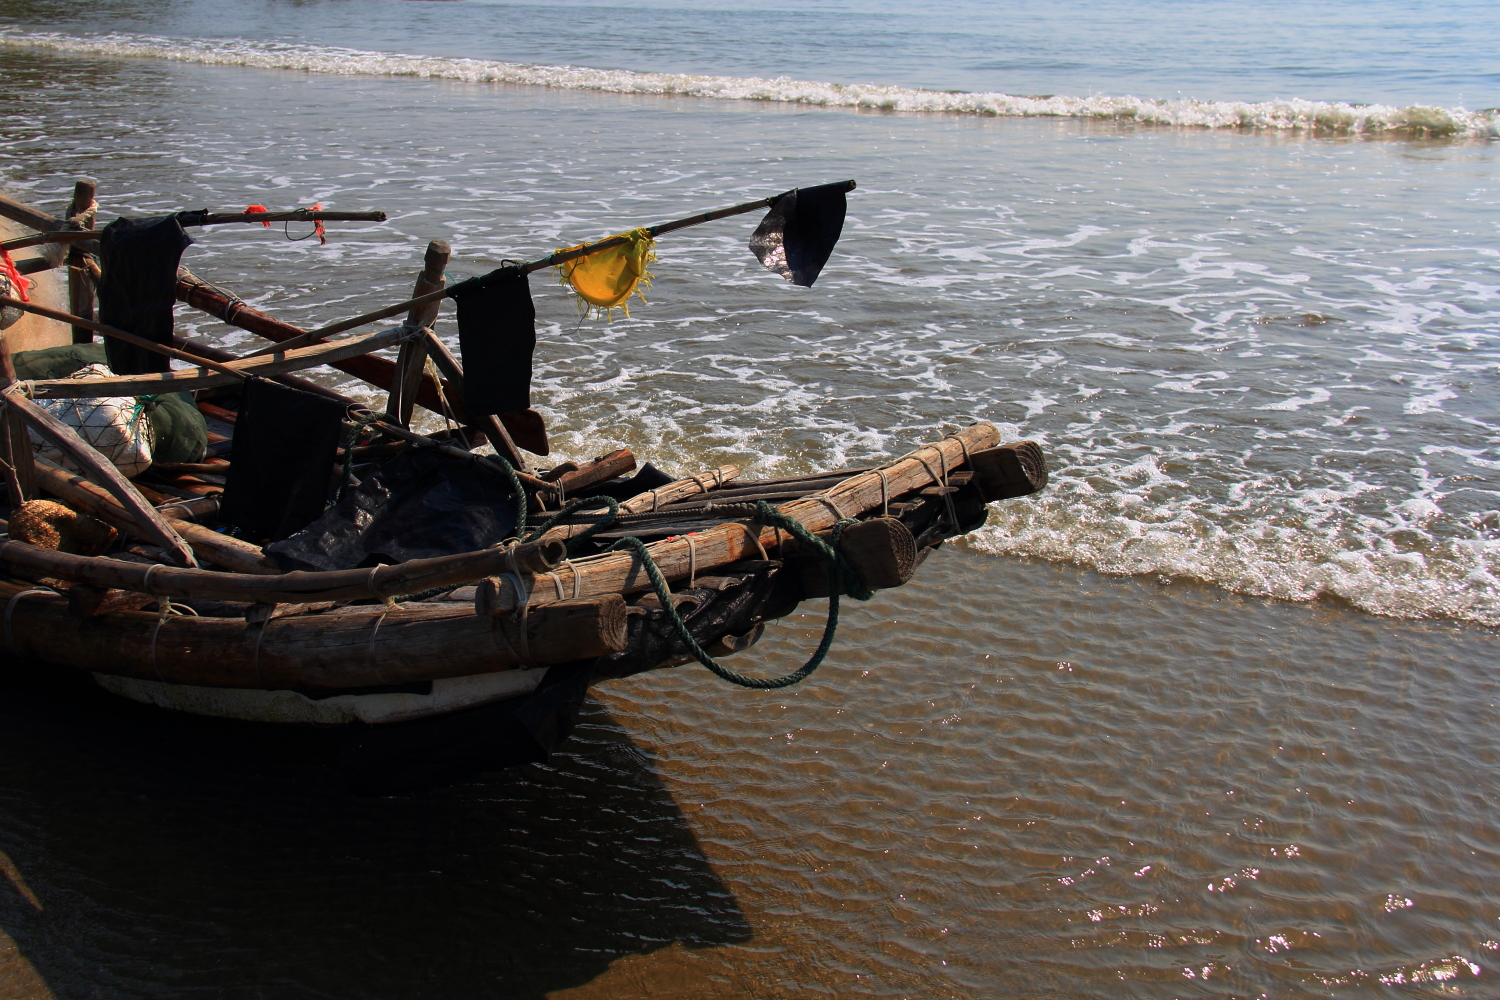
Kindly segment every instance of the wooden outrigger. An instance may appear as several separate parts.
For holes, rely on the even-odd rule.
[[[310,332],[281,322],[183,268],[177,273],[177,300],[272,342],[242,357],[179,336],[164,345],[95,320],[94,186],[80,182],[67,220],[0,197],[0,215],[39,232],[11,243],[43,251],[17,268],[33,274],[68,266],[68,310],[0,296],[2,306],[50,319],[77,344],[101,334],[171,357],[186,366],[159,373],[17,380],[8,348],[0,342],[0,446],[12,507],[8,538],[0,541],[0,583],[6,650],[16,657],[88,672],[114,694],[176,710],[263,722],[394,724],[459,715],[520,725],[532,739],[523,753],[488,765],[543,756],[571,724],[567,709],[592,682],[695,661],[746,687],[793,684],[816,668],[833,636],[839,599],[905,584],[931,549],[984,523],[988,503],[1034,494],[1047,483],[1044,456],[1033,442],[1004,443],[991,423],[963,427],[879,467],[752,481],[730,465],[679,478],[627,479],[637,462],[624,448],[589,463],[535,471],[524,454],[547,455],[546,429],[536,413],[467,414],[462,364],[433,332],[450,251],[441,240],[430,244],[411,300]],[[262,546],[217,530],[241,386],[253,375],[344,403],[355,432],[339,451],[346,475],[426,448],[479,466],[510,483],[519,536],[469,551],[328,570],[288,570]],[[42,404],[46,400],[138,396],[189,390],[223,440],[200,463],[161,463],[133,481]],[[718,661],[755,645],[767,622],[822,596],[831,600],[826,639],[804,669],[782,678],[749,678]],[[329,364],[390,394],[380,415],[299,374]],[[379,213],[299,213],[205,213],[196,224],[275,219],[384,219]],[[68,552],[71,519],[116,533],[108,551]],[[417,406],[434,411],[464,431],[424,435],[410,427]],[[776,203],[764,200],[658,227],[659,232]],[[400,327],[333,340],[333,335],[404,313]],[[48,442],[74,470],[33,453],[33,438]],[[551,267],[565,253],[523,267]],[[373,353],[397,348],[394,363]]]

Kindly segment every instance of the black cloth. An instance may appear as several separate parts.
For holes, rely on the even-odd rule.
[[[244,387],[235,428],[231,463],[221,506],[221,520],[240,529],[243,536],[252,540],[285,538],[319,517],[325,507],[346,407],[336,400],[254,377]]]
[[[104,229],[100,239],[100,263],[102,274],[99,288],[100,322],[166,346],[171,346],[178,269],[183,251],[194,241],[185,234],[176,215],[142,219],[118,218]],[[129,375],[170,371],[170,358],[107,336],[105,340],[107,363],[116,374]]]
[[[846,182],[794,190],[780,196],[750,239],[749,247],[763,265],[798,285],[811,287],[826,263],[841,233],[846,213]]]
[[[529,409],[533,354],[536,342],[535,311],[526,274],[502,272],[475,284],[455,286],[452,294],[456,301],[461,355],[464,368],[464,404],[469,415],[494,414]]]
[[[267,546],[265,552],[286,570],[334,570],[376,565],[478,550],[498,544],[511,535],[516,525],[516,505],[507,476],[476,461],[447,455],[435,449],[412,449],[397,455],[355,487],[346,491],[339,503],[295,535]]]

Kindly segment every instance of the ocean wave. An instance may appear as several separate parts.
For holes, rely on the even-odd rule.
[[[778,102],[820,107],[995,117],[1041,117],[1094,119],[1190,128],[1262,130],[1315,134],[1406,137],[1500,138],[1500,110],[1378,105],[1292,99],[1267,101],[1150,100],[1129,96],[1023,96],[1000,93],[947,92],[869,84],[845,84],[787,79],[642,72],[389,53],[302,44],[239,40],[181,39],[129,34],[89,36],[0,30],[0,45],[108,57],[151,58],[201,64],[298,71],[321,74],[400,77],[721,100]]]
[[[1166,581],[1180,577],[1209,583],[1233,592],[1298,602],[1333,597],[1369,613],[1401,618],[1448,619],[1500,627],[1500,539],[1480,537],[1436,538],[1405,525],[1405,530],[1350,530],[1350,525],[1326,528],[1259,521],[1236,523],[1178,508],[1146,506],[1130,495],[1102,495],[1081,481],[1062,478],[1037,497],[995,505],[987,524],[962,540],[966,548],[989,555],[1030,557],[1077,564],[1109,575],[1155,575]]]

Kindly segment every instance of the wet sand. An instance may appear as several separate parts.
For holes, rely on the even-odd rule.
[[[554,761],[403,799],[357,799],[342,792],[320,733],[284,734],[169,715],[7,675],[0,707],[0,844],[42,908],[0,885],[0,924],[55,996],[651,996],[787,997],[855,990],[877,996],[1362,996],[1479,988],[1496,945],[1496,871],[1497,636],[1478,627],[1393,623],[1334,606],[1273,603],[1190,584],[1104,577],[1083,570],[942,551],[912,586],[851,609],[836,655],[804,686],[774,695],[732,689],[694,666],[596,687],[577,736]],[[814,643],[818,617],[813,613],[773,628],[759,648],[758,670],[783,671]],[[24,982],[25,970],[12,957],[4,975]]]

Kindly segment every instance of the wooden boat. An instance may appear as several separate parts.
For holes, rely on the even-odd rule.
[[[988,503],[1031,495],[1047,483],[1041,449],[1029,441],[1003,444],[994,425],[978,423],[939,437],[880,467],[752,481],[731,465],[674,478],[636,471],[636,460],[625,448],[585,464],[533,469],[522,452],[547,455],[541,418],[529,411],[484,416],[463,412],[464,368],[433,331],[448,261],[448,246],[436,240],[429,247],[412,301],[308,333],[245,305],[241,299],[184,269],[178,272],[177,299],[280,346],[242,357],[176,337],[168,350],[190,365],[162,374],[17,381],[8,349],[0,348],[6,382],[0,441],[12,503],[8,539],[0,541],[5,650],[19,658],[86,672],[104,689],[127,699],[189,713],[273,724],[354,724],[368,745],[373,731],[407,733],[425,719],[417,747],[406,735],[376,738],[384,772],[422,776],[453,771],[454,746],[488,766],[543,758],[565,733],[590,683],[699,661],[726,679],[752,688],[793,684],[816,668],[833,637],[839,599],[905,584],[935,547],[984,523]],[[360,479],[399,456],[429,450],[506,475],[516,490],[518,537],[468,551],[330,570],[287,570],[260,545],[217,531],[245,376],[264,377],[340,401],[364,428],[339,450],[339,466]],[[202,462],[159,466],[130,481],[40,401],[191,390],[217,441]],[[0,198],[0,215],[58,239],[71,261],[68,312],[29,303],[74,341],[132,335],[92,320],[90,189],[81,181],[69,220]],[[780,679],[746,676],[718,663],[747,649],[805,599],[830,599],[826,640],[804,669]],[[384,415],[294,374],[329,363],[391,394]],[[118,540],[98,555],[66,551],[73,518],[103,523]],[[434,409],[465,431],[423,435],[410,428],[417,407]],[[61,450],[78,471],[70,471],[33,453],[29,430]],[[329,339],[368,320],[407,313],[396,329]],[[395,362],[373,354],[397,346]]]

